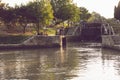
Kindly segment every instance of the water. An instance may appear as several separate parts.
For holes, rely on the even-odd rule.
[[[83,44],[73,43],[75,44],[70,43],[66,48],[62,48],[58,49],[59,48],[45,49],[26,50],[2,51],[0,51],[0,80],[120,80],[120,55],[119,51],[110,50],[106,49],[103,49],[99,47],[92,47],[95,45],[91,44]]]

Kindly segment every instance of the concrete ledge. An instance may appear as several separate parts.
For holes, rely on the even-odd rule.
[[[58,36],[43,36],[37,35],[35,36],[34,36],[28,39],[22,43],[18,44],[0,44],[0,49],[3,49],[1,50],[6,49],[24,49],[39,48],[55,48],[53,47],[57,48],[61,47],[63,45],[63,41],[66,41],[62,39],[66,39],[64,37]]]
[[[55,48],[53,47],[58,48],[61,46],[57,44],[49,45],[28,45],[14,44],[5,44],[3,45],[4,44],[0,45],[0,50],[13,49],[31,49],[44,48]]]
[[[103,48],[107,48],[116,50],[120,50],[120,36],[118,35],[103,35],[102,38],[102,46]]]
[[[114,42],[111,35],[103,35],[102,38],[102,46],[108,46],[111,47],[109,46],[114,46]]]

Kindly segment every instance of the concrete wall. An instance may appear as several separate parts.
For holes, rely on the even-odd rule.
[[[112,47],[110,48],[114,47],[113,48],[117,45],[120,45],[120,36],[118,35],[103,35],[102,38],[102,46],[105,47]]]
[[[61,45],[61,41],[60,36],[45,36],[37,35],[35,36],[34,36],[23,42],[22,45],[29,46],[44,46],[49,47],[56,46],[60,46]]]
[[[52,47],[58,48],[62,46],[64,46],[62,47],[66,46],[66,37],[62,36],[45,36],[37,35],[35,36],[34,36],[30,38],[19,44],[0,44],[0,50],[3,49],[1,50],[15,49],[26,49],[41,48],[54,48]]]
[[[103,48],[104,46],[108,47],[106,46],[110,47],[108,46],[114,46],[114,42],[111,35],[103,35],[102,38],[102,44]]]

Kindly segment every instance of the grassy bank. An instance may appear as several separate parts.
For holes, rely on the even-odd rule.
[[[5,31],[0,30],[0,44],[16,44],[21,43],[30,37],[37,34],[36,31],[29,32],[25,31],[27,32],[23,34],[22,32],[16,32],[12,31],[12,33],[9,33]],[[45,30],[41,29],[40,32],[45,33],[48,35],[55,35],[56,31],[54,30],[56,29],[48,28]]]

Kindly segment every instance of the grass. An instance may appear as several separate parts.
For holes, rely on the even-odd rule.
[[[50,35],[55,35],[56,33],[56,31],[54,29],[50,28],[47,29],[47,34]]]
[[[18,33],[13,34],[9,34],[5,35],[7,34],[3,35],[5,34],[0,34],[0,44],[16,44],[21,43],[30,37],[34,35],[36,35],[31,32],[32,33],[28,32],[24,33],[26,34],[18,34],[20,33],[16,34]],[[51,28],[47,28],[46,33],[49,35],[55,35],[55,30]],[[44,30],[41,30],[41,32],[44,32]]]

